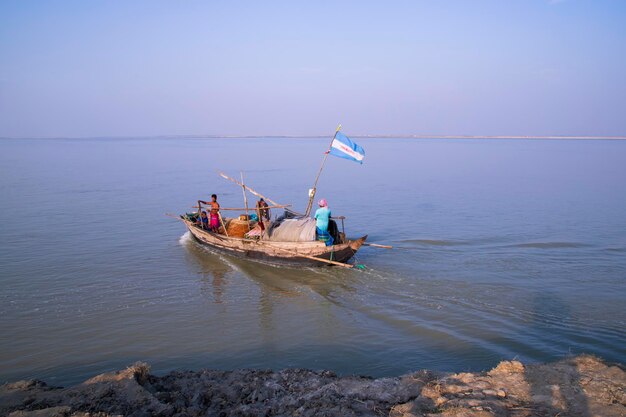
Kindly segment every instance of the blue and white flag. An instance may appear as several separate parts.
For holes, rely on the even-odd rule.
[[[349,138],[339,131],[338,131],[335,136],[330,148],[330,154],[339,157],[355,161],[362,164],[365,156],[365,152],[363,148],[357,144],[351,141]]]

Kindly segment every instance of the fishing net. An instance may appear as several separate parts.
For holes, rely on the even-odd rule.
[[[314,241],[316,234],[316,223],[314,219],[308,218],[302,218],[298,219],[285,219],[270,229],[267,235],[266,240],[274,241],[295,242]]]

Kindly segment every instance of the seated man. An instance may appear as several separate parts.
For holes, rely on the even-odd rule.
[[[332,246],[334,241],[332,237],[328,232],[329,220],[331,216],[331,212],[328,207],[326,199],[321,199],[318,203],[319,207],[316,211],[314,216],[316,220],[316,231],[318,240],[322,241],[328,246]]]
[[[203,230],[209,230],[209,219],[207,215],[206,211],[202,210],[200,220],[201,224],[200,225]]]

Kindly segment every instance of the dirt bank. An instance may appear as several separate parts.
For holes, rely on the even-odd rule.
[[[102,374],[70,388],[51,387],[40,381],[21,381],[0,386],[0,415],[21,416],[172,416],[382,416],[401,417],[426,416],[547,416],[626,417],[626,373],[621,365],[610,365],[593,356],[579,356],[548,364],[524,365],[517,361],[503,362],[489,372],[448,374],[421,371],[395,378],[340,377],[331,372],[290,369],[276,372],[267,370],[214,371],[210,370],[175,372],[160,377],[150,374],[148,365],[139,363],[119,372]]]

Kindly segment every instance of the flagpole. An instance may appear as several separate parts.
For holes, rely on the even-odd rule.
[[[332,139],[331,139],[328,150],[326,151],[322,162],[319,170],[315,179],[315,181],[310,193],[307,208],[304,216],[309,216],[312,208],[312,206],[316,191],[316,187],[320,176],[332,146],[337,134],[341,128],[341,124],[339,124]]]

